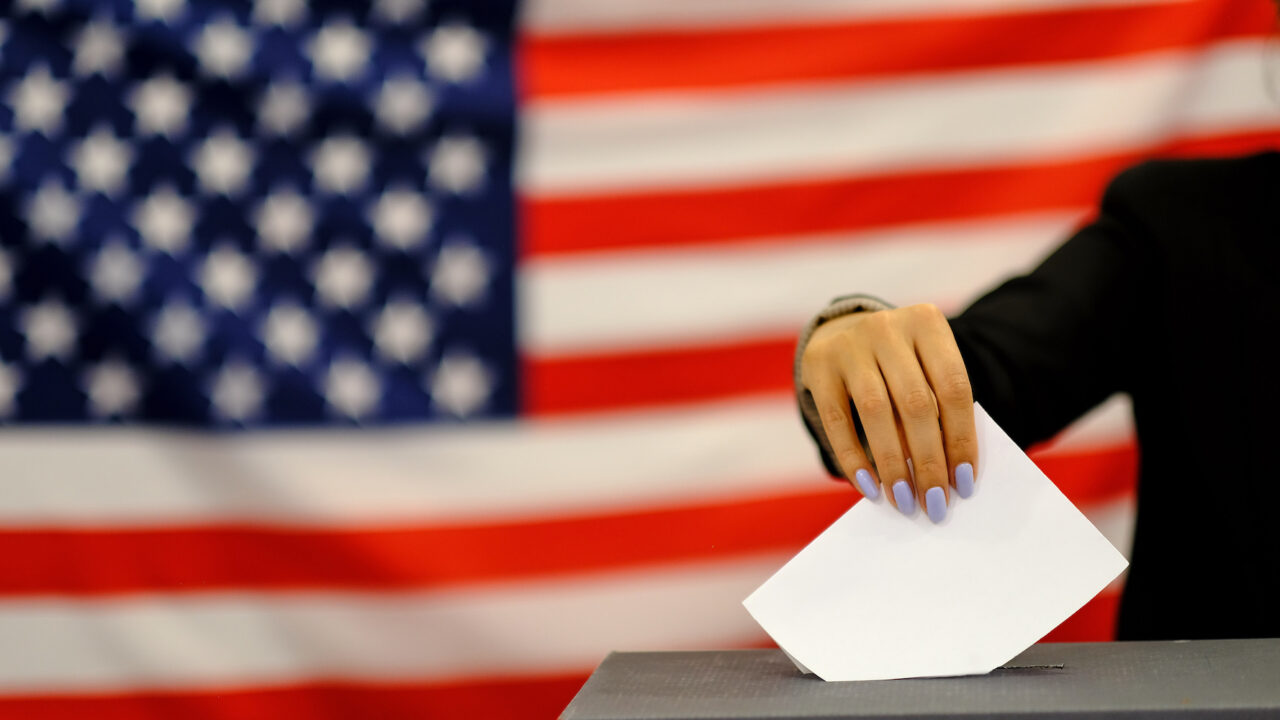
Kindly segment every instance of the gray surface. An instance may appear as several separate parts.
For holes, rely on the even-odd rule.
[[[564,720],[633,720],[789,718],[974,718],[978,717],[1021,718],[1280,718],[1280,641],[1276,640],[1038,644],[989,676],[829,683],[799,673],[779,650],[757,650],[610,654],[562,714]]]

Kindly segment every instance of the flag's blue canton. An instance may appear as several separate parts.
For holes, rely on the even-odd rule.
[[[511,60],[514,0],[373,0],[369,2],[157,0],[10,0],[0,19],[0,418],[12,421],[160,421],[232,427],[341,421],[367,423],[512,414],[516,403],[513,294],[513,200],[511,187],[514,105]]]

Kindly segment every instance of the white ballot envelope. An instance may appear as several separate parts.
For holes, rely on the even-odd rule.
[[[1005,663],[1048,633],[1103,589],[1125,569],[1127,561],[994,422],[981,408],[975,408],[979,453],[975,493],[963,500],[952,490],[947,519],[935,526],[919,508],[913,517],[904,517],[884,499],[860,501],[744,600],[745,608],[801,670],[829,681],[843,681],[985,674]]]

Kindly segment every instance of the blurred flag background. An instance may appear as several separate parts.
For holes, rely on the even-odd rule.
[[[795,332],[830,296],[854,290],[956,310],[979,289],[1032,264],[1089,215],[1107,179],[1144,156],[1241,153],[1276,145],[1280,130],[1272,6],[1263,0],[790,0],[378,0],[368,3],[292,0],[8,0],[0,20],[0,409],[0,691],[0,717],[145,718],[554,717],[607,651],[765,646],[739,601],[855,499],[851,489],[825,479],[792,405],[790,367]],[[1135,455],[1126,402],[1116,398],[1033,457],[1119,547],[1128,547]],[[1111,588],[1050,636],[1059,640],[1109,638],[1118,588]]]

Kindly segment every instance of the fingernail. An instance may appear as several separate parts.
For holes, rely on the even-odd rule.
[[[915,497],[910,485],[904,480],[899,480],[893,486],[894,497],[898,508],[904,515],[911,515],[915,509]]]
[[[939,523],[945,519],[947,511],[945,492],[941,487],[933,487],[928,490],[925,495],[925,503],[928,516],[932,522]]]
[[[968,498],[972,495],[974,488],[974,474],[972,464],[965,462],[956,466],[955,473],[955,485],[957,492],[961,498]]]
[[[864,496],[873,500],[878,498],[879,494],[878,487],[867,470],[863,469],[858,469],[855,474],[855,480],[858,487]]]

